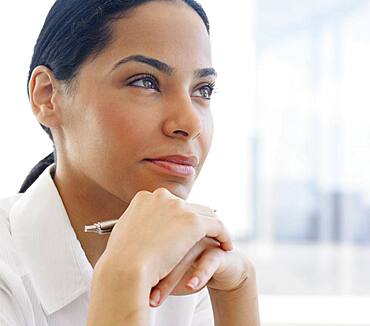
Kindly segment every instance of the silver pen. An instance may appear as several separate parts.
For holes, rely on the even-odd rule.
[[[101,222],[94,223],[93,225],[85,225],[84,230],[86,232],[96,233],[100,235],[105,234],[107,234],[111,232],[115,224],[117,223],[118,219],[114,219],[116,220],[109,220]],[[214,214],[217,210],[218,209],[213,209]]]

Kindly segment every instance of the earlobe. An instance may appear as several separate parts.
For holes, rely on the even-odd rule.
[[[39,122],[44,125],[48,127],[56,127],[58,124],[58,109],[55,105],[54,97],[56,92],[56,84],[54,76],[51,70],[45,66],[37,66],[33,71],[30,79],[29,86],[29,98],[33,113],[36,117]]]

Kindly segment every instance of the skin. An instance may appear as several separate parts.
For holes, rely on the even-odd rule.
[[[213,134],[213,122],[207,88],[216,78],[212,75],[200,78],[194,76],[195,70],[212,67],[210,39],[203,22],[194,10],[180,2],[151,2],[136,8],[126,17],[115,22],[113,26],[113,40],[98,56],[84,63],[76,77],[71,93],[67,92],[64,84],[55,79],[52,72],[45,66],[35,67],[31,77],[29,87],[32,110],[38,121],[52,130],[57,153],[57,165],[54,180],[76,235],[94,271],[88,321],[88,326],[127,324],[140,326],[148,325],[148,295],[159,289],[159,306],[171,294],[191,294],[207,285],[212,303],[216,326],[259,325],[257,295],[254,268],[238,250],[225,249],[206,242],[218,237],[231,244],[231,240],[223,224],[201,211],[202,207],[170,201],[171,196],[186,200],[209,152]],[[200,235],[199,239],[182,260],[169,274],[160,275],[157,280],[150,280],[154,273],[140,273],[151,255],[149,249],[131,240],[138,224],[149,239],[158,238],[154,242],[161,254],[173,235],[168,225],[175,225],[174,229]],[[195,155],[200,161],[192,177],[176,177],[155,169],[145,159],[174,154]],[[135,198],[140,204],[135,208],[161,212],[145,223],[136,218],[144,218],[149,214],[125,214],[126,219],[120,219],[110,236],[101,236],[83,232],[84,225],[121,216]],[[173,74],[167,75],[144,63],[129,62],[112,71],[118,61],[131,55],[143,55],[157,59],[174,68]],[[154,75],[160,85],[158,90],[147,80],[138,80],[148,73]],[[197,276],[201,282],[194,288],[187,283],[191,276]],[[132,250],[121,251],[122,239],[128,239],[127,244]],[[136,257],[139,250],[145,259],[141,261]],[[150,201],[155,196],[159,196],[167,205],[158,200]],[[182,237],[177,247],[189,241]],[[157,234],[155,226],[162,225]]]
[[[55,142],[58,160],[54,180],[62,199],[73,227],[87,257],[93,268],[106,247],[108,236],[83,233],[84,225],[115,218],[122,215],[137,192],[141,190],[153,191],[162,186],[178,197],[186,199],[201,170],[210,148],[213,134],[213,120],[206,86],[215,81],[215,75],[199,78],[194,76],[194,70],[212,67],[210,39],[203,22],[194,10],[182,3],[151,2],[133,10],[129,16],[115,22],[113,26],[113,41],[95,58],[84,63],[77,76],[72,94],[68,93],[63,84],[55,79],[52,72],[44,66],[35,67],[30,82],[30,100],[33,112],[39,122],[51,128]],[[159,172],[143,159],[179,153],[196,156],[200,159],[194,176],[183,178]],[[129,62],[112,71],[116,63],[123,58],[138,54],[154,58],[174,67],[174,72],[170,76],[144,63]],[[148,73],[154,75],[159,83],[159,90],[148,80],[137,80]]]

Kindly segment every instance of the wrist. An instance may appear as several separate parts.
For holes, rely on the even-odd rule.
[[[248,277],[235,288],[231,290],[221,290],[208,288],[209,293],[215,320],[215,325],[231,325],[229,326],[248,325],[259,326],[260,324],[256,278],[256,274],[253,266],[250,268]]]
[[[103,325],[110,326],[122,324],[139,325],[147,325],[149,316],[149,301],[150,287],[146,284],[142,269],[129,268],[130,264],[124,264],[122,269],[117,269],[117,264],[110,263],[108,260],[102,260],[95,265],[89,305],[88,326]]]
[[[235,287],[229,290],[221,290],[212,288],[208,288],[210,295],[223,297],[225,295],[238,297],[240,295],[245,296],[246,293],[248,293],[254,297],[257,292],[256,275],[256,271],[254,266],[249,260],[245,260],[245,267],[244,271],[241,276],[239,284]]]
[[[143,295],[149,295],[151,288],[150,284],[147,280],[147,273],[145,269],[145,265],[136,263],[129,260],[125,260],[122,262],[118,263],[116,258],[110,257],[105,257],[103,254],[95,265],[93,277],[98,280],[99,283],[104,284],[108,288],[119,290],[130,288],[137,291]]]

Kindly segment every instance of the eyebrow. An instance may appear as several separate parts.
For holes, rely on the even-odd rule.
[[[111,71],[112,72],[120,66],[126,63],[131,61],[143,63],[149,65],[166,74],[170,76],[176,71],[176,69],[165,63],[161,61],[154,58],[149,57],[142,55],[132,55],[122,59],[115,64]],[[194,77],[201,78],[213,75],[213,76],[217,77],[217,73],[214,68],[202,68],[194,71]]]

